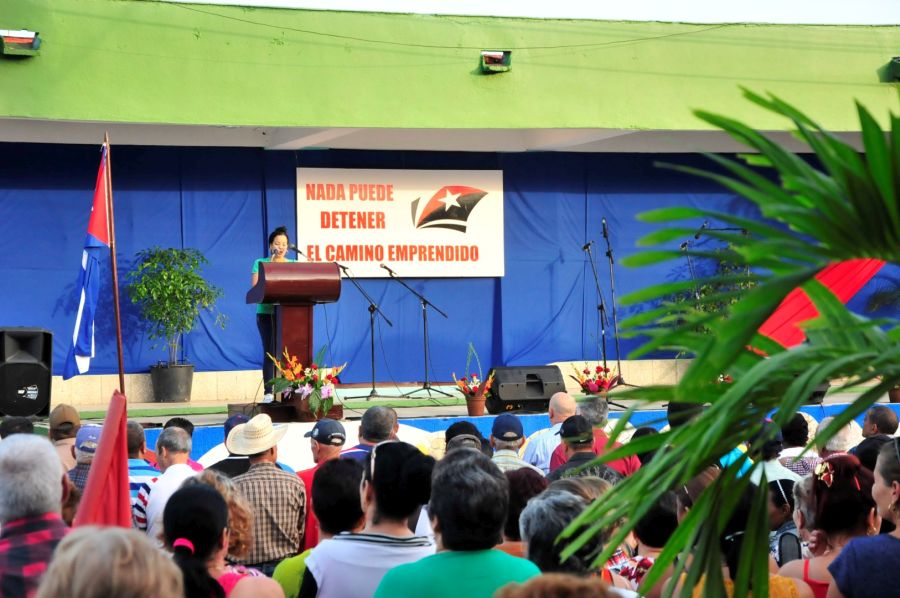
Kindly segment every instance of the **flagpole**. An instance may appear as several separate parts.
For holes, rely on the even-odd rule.
[[[107,210],[110,236],[109,243],[112,271],[113,294],[116,329],[117,351],[119,379],[119,392],[125,395],[123,346],[120,309],[119,302],[119,289],[117,269],[113,199],[111,180],[111,150],[108,133],[105,132],[104,141],[107,153],[106,157],[105,180],[107,199]]]

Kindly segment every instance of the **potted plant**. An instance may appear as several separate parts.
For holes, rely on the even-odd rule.
[[[491,388],[493,380],[493,372],[490,373],[487,379],[483,379],[481,364],[473,344],[469,343],[464,377],[458,380],[454,371],[452,375],[454,382],[466,400],[468,416],[479,416],[484,415],[487,391]],[[478,366],[478,374],[469,371],[473,358]]]
[[[149,324],[149,339],[163,340],[168,350],[168,359],[150,367],[151,377],[155,400],[159,402],[182,402],[190,400],[194,365],[179,362],[178,355],[182,336],[192,330],[201,310],[213,312],[216,301],[222,296],[222,291],[205,280],[201,274],[201,267],[209,262],[198,250],[190,248],[183,249],[154,247],[142,250],[136,254],[137,262],[135,268],[128,273],[126,289],[133,303],[139,307],[142,316]],[[216,324],[224,329],[225,317],[216,312]]]
[[[334,405],[335,385],[340,383],[339,375],[347,364],[330,368],[323,365],[326,347],[322,347],[315,356],[313,363],[306,365],[300,363],[298,357],[290,354],[285,347],[282,361],[270,354],[266,354],[274,362],[276,370],[281,374],[268,382],[273,385],[274,396],[281,398],[278,402],[262,405],[263,410],[269,414],[273,421],[315,421],[325,416],[338,420],[343,419],[343,408],[341,404]]]

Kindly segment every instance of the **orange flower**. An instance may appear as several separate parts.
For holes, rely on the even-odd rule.
[[[284,378],[290,381],[294,381],[295,377],[294,372],[290,370],[286,370],[285,372],[284,370]]]

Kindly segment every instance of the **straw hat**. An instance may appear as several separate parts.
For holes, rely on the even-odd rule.
[[[265,414],[258,414],[246,423],[235,426],[229,433],[225,443],[226,447],[232,454],[241,455],[253,455],[265,452],[275,446],[285,435],[288,427],[284,425],[273,425],[270,417]]]

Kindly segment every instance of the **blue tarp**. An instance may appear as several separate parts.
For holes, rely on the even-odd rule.
[[[413,279],[408,282],[449,315],[449,319],[430,313],[431,380],[449,380],[451,372],[462,373],[469,341],[475,344],[484,365],[536,365],[558,360],[596,359],[600,356],[595,284],[582,246],[592,239],[602,288],[610,307],[609,272],[600,222],[605,216],[616,261],[636,252],[635,241],[656,226],[636,221],[638,213],[663,206],[684,205],[753,214],[752,206],[709,182],[654,166],[658,160],[707,167],[705,158],[685,155],[528,153],[519,154],[347,151],[266,152],[258,149],[135,147],[112,147],[117,257],[122,282],[133,264],[135,251],[155,245],[198,248],[210,260],[205,276],[225,292],[218,306],[228,319],[226,330],[215,328],[213,316],[203,315],[196,330],[185,339],[183,353],[201,372],[259,368],[261,355],[253,307],[244,303],[253,260],[266,254],[266,234],[277,226],[286,224],[296,239],[295,168],[304,167],[423,169],[502,169],[505,189],[505,222],[495,227],[504,234],[507,273],[503,278]],[[76,306],[75,289],[100,152],[98,146],[0,144],[0,276],[4,282],[0,326],[38,326],[54,331],[54,373],[59,375],[72,334]],[[380,322],[376,331],[376,366],[379,382],[423,380],[421,309],[417,299],[393,281],[373,278],[361,282],[395,324],[391,328]],[[368,306],[354,287],[345,283],[339,303],[315,308],[315,345],[330,345],[329,363],[350,363],[343,380],[354,383],[369,380]],[[166,355],[163,347],[153,348],[140,318],[125,294],[122,301],[126,372],[143,372]],[[109,278],[106,274],[97,321],[97,354],[90,373],[116,373],[115,342]],[[688,277],[686,263],[669,263],[634,270],[616,264],[616,289],[619,297],[654,283]],[[897,275],[897,267],[888,267],[853,303],[859,307],[878,282]],[[622,357],[639,345],[640,339],[622,339]],[[616,358],[611,328],[607,331],[609,357]],[[619,309],[620,321],[637,308]],[[698,243],[714,246],[715,240],[701,239]]]

